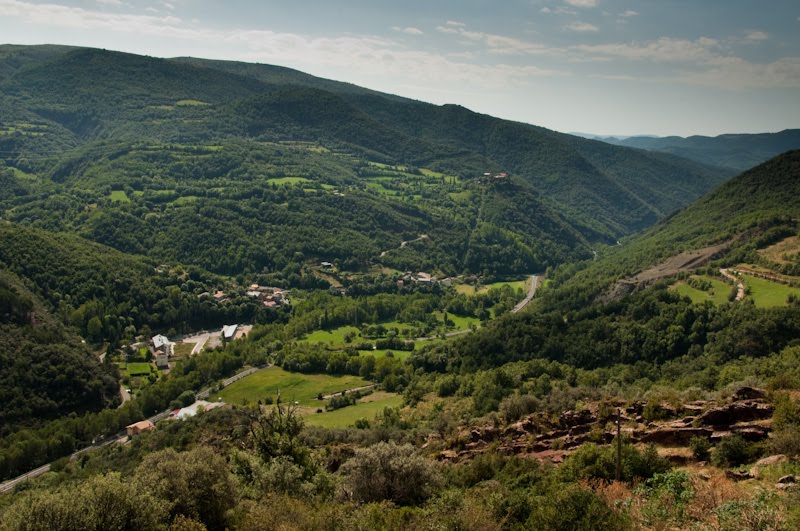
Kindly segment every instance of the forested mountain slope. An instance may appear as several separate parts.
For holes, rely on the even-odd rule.
[[[794,303],[791,286],[797,284],[800,265],[795,247],[783,247],[795,241],[800,227],[800,151],[791,151],[779,156],[727,182],[677,214],[636,237],[603,252],[599,260],[579,266],[568,266],[556,271],[553,283],[534,304],[534,311],[509,316],[455,344],[415,355],[414,363],[429,370],[454,371],[501,365],[513,361],[544,358],[565,362],[578,367],[591,368],[621,364],[648,364],[649,372],[664,364],[687,382],[714,388],[718,367],[742,356],[758,357],[777,352],[800,336],[800,307]],[[679,271],[633,287],[633,293],[621,298],[607,296],[617,281],[630,278],[676,254],[720,243],[727,245],[725,251],[693,277]],[[721,266],[746,271],[740,276],[748,286],[756,274],[775,281],[770,287],[760,284],[762,292],[739,301],[732,299],[738,289],[718,272]],[[701,303],[681,294],[676,285],[694,283],[696,296],[704,298],[715,281],[730,295],[726,304]],[[766,288],[781,298],[763,299]]]
[[[4,219],[51,228],[66,228],[128,252],[144,253],[158,260],[179,260],[228,274],[242,271],[280,273],[298,252],[309,258],[337,258],[356,268],[376,263],[404,269],[437,269],[446,274],[473,272],[522,273],[589,255],[592,248],[652,224],[727,178],[730,172],[673,157],[611,146],[476,113],[454,105],[437,106],[388,95],[278,67],[182,58],[168,60],[90,49],[3,46],[0,52],[0,157],[7,170],[0,172],[7,185],[0,196]],[[432,238],[401,253],[382,252],[424,233]],[[197,235],[188,235],[185,229],[197,215],[204,220]],[[503,170],[512,174],[506,181],[492,178]]]
[[[77,335],[66,328],[46,310],[40,299],[24,287],[20,279],[0,266],[0,368],[0,438],[21,426],[35,426],[43,420],[57,418],[64,415],[102,409],[118,402],[118,386],[114,377],[99,362]]]

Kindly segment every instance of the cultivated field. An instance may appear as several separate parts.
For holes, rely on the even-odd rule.
[[[290,403],[298,402],[300,406],[312,408],[323,407],[323,402],[316,399],[319,394],[328,395],[363,386],[367,386],[371,383],[359,377],[349,375],[335,376],[316,374],[304,374],[287,372],[277,367],[271,367],[259,371],[232,384],[218,393],[211,395],[210,400],[215,401],[221,398],[224,402],[233,404],[256,403],[260,400],[264,401],[268,398],[276,399],[279,390],[283,403]]]
[[[680,281],[671,287],[681,296],[687,296],[695,303],[703,303],[706,301],[710,301],[718,305],[728,302],[728,296],[731,291],[733,286],[717,278],[710,276],[703,275],[701,276],[693,276],[691,278],[710,283],[712,287],[708,290],[704,291],[691,286],[686,281]]]
[[[363,398],[357,404],[329,412],[317,413],[310,413],[305,418],[305,422],[309,425],[333,428],[347,427],[351,426],[358,420],[363,418],[371,422],[373,422],[377,414],[387,407],[398,407],[402,405],[402,397],[396,394],[381,392],[376,392]]]

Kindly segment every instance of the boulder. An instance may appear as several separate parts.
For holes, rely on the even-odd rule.
[[[698,417],[699,424],[706,426],[729,426],[737,423],[763,419],[771,417],[774,410],[772,405],[760,400],[746,400],[736,402],[723,406],[715,407],[706,411]]]
[[[747,386],[742,386],[735,391],[733,395],[735,400],[762,399],[766,398],[766,391],[758,388]]]
[[[747,471],[741,471],[725,470],[725,476],[729,479],[736,481],[742,481],[752,479],[755,477]]]
[[[757,467],[762,467],[784,463],[788,461],[788,456],[781,454],[772,455],[760,459],[753,465]]]
[[[794,475],[787,475],[778,479],[777,483],[780,484],[793,484],[797,483],[797,477]]]

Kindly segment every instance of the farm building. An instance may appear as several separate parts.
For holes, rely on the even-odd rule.
[[[133,437],[145,431],[149,431],[155,429],[155,425],[149,420],[145,420],[127,426],[126,428],[128,437]]]

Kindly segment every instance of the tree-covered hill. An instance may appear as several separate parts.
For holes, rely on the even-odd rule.
[[[271,66],[181,58],[169,60],[85,48],[4,46],[0,55],[0,157],[6,168],[0,174],[9,185],[0,196],[5,219],[61,230],[66,228],[125,251],[149,255],[158,260],[180,260],[223,273],[280,272],[296,253],[322,258],[326,254],[360,267],[375,263],[406,269],[439,269],[445,273],[476,272],[521,273],[590,255],[591,249],[652,224],[729,177],[729,172],[669,156],[615,147],[479,114],[454,105],[435,106]],[[381,253],[422,233],[431,234],[430,245],[419,245],[403,253]],[[480,180],[485,173],[511,172],[509,181]],[[126,191],[124,202],[109,205],[102,199],[114,192]],[[189,226],[198,226],[197,234],[186,234]]]
[[[0,438],[22,426],[35,426],[43,420],[54,419],[67,414],[98,410],[118,402],[118,386],[115,379],[86,348],[74,331],[69,330],[47,311],[41,300],[27,289],[18,277],[0,266],[0,372]]]
[[[700,290],[709,290],[696,282],[721,279],[720,285],[726,285],[718,269],[742,264],[778,280],[772,289],[789,292],[787,286],[797,282],[800,263],[796,250],[775,258],[764,250],[784,240],[795,238],[800,230],[800,151],[790,151],[734,178],[667,220],[660,222],[641,235],[604,250],[596,261],[560,268],[531,311],[505,317],[462,341],[415,355],[416,366],[438,371],[473,371],[476,367],[499,366],[512,361],[547,358],[583,368],[608,367],[616,364],[635,365],[650,372],[666,365],[675,376],[702,387],[715,385],[718,367],[744,356],[758,357],[777,352],[800,336],[800,307],[788,295],[772,305],[758,306],[748,297],[741,301],[733,301],[737,290],[733,283],[724,288],[731,302],[720,305],[696,302],[671,288],[677,280],[692,279],[679,271],[635,288],[630,296],[607,297],[615,282],[632,276],[679,253],[696,250],[711,244],[727,243],[727,250],[699,272],[699,280],[693,280]]]
[[[599,139],[617,145],[667,153],[708,164],[736,169],[742,171],[755,166],[785,151],[800,148],[800,129],[788,129],[774,133],[746,134],[726,134],[713,137],[702,136],[678,137],[650,137],[636,136],[623,139],[609,138]]]

